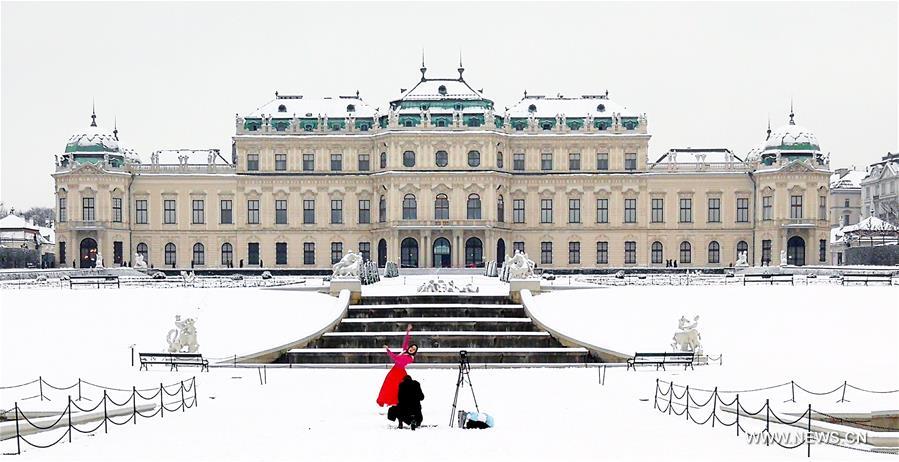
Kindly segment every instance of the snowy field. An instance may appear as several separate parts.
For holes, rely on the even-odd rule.
[[[157,288],[0,290],[0,386],[22,383],[42,375],[50,383],[72,384],[79,377],[113,387],[152,386],[198,375],[199,407],[160,419],[141,420],[137,425],[111,428],[109,434],[81,435],[49,449],[27,449],[21,460],[457,460],[465,458],[500,460],[808,460],[805,451],[751,445],[728,429],[701,427],[653,410],[652,401],[656,378],[685,385],[745,389],[793,380],[812,390],[829,390],[844,381],[875,389],[899,389],[899,289],[890,287],[693,287],[620,287],[554,291],[534,296],[533,314],[552,328],[574,338],[628,354],[638,350],[666,351],[680,315],[700,315],[700,328],[707,354],[724,354],[724,364],[699,367],[694,372],[608,369],[605,385],[598,385],[596,369],[472,369],[471,376],[481,410],[496,416],[496,429],[463,431],[448,428],[456,370],[410,368],[425,392],[423,411],[427,427],[415,432],[395,430],[374,402],[386,369],[267,369],[268,384],[260,384],[257,369],[217,369],[201,374],[190,368],[174,374],[161,369],[141,373],[130,366],[130,344],[140,351],[161,350],[176,313],[197,318],[198,339],[205,357],[222,357],[262,350],[315,332],[339,314],[335,298],[313,292],[271,288],[199,289]],[[834,412],[896,408],[895,401],[853,395],[848,403],[798,394],[796,404],[781,403],[776,408],[785,412],[811,404]],[[896,460],[895,456],[862,453],[825,445],[812,446],[812,460]],[[389,279],[365,288],[366,294],[411,293],[431,275]],[[486,293],[507,291],[506,285],[478,276],[446,276],[461,286],[473,281]],[[0,389],[0,408],[35,393]],[[754,394],[751,400],[787,400],[789,389]],[[38,443],[52,442],[60,435],[59,430],[30,437]],[[473,409],[467,387],[459,398],[461,409]],[[15,451],[15,439],[0,443],[3,453]],[[28,410],[34,399],[20,403]]]

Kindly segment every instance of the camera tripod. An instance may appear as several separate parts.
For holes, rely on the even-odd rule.
[[[476,411],[479,412],[478,406],[472,383],[470,379],[470,364],[465,350],[460,350],[459,366],[453,403],[451,412],[450,427],[453,427],[456,416],[457,402],[460,389],[464,387],[465,380],[467,379],[469,388],[471,392]]]

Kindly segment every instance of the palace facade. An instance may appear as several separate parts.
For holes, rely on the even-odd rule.
[[[570,97],[526,94],[515,106],[499,112],[492,101],[465,81],[461,65],[456,78],[429,78],[423,65],[420,80],[381,110],[354,95],[317,98],[280,94],[251,114],[237,115],[231,153],[209,150],[156,151],[147,163],[119,145],[118,133],[100,130],[93,115],[89,129],[72,137],[57,160],[55,179],[58,215],[57,250],[60,265],[93,266],[99,251],[107,265],[129,265],[137,252],[153,267],[198,268],[245,267],[325,269],[352,249],[381,264],[393,260],[405,267],[471,267],[523,250],[543,268],[596,268],[649,266],[716,267],[732,265],[745,250],[750,264],[780,264],[780,250],[786,250],[789,265],[822,264],[827,261],[829,162],[812,133],[789,120],[743,157],[725,149],[672,149],[661,155],[650,155],[647,117],[610,100],[608,93]]]

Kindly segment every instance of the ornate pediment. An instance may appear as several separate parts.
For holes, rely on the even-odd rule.
[[[107,172],[100,167],[94,164],[90,163],[83,163],[74,168],[69,172],[72,174],[102,174]]]
[[[801,173],[812,172],[815,170],[805,162],[800,160],[794,161],[781,168],[780,171],[784,173]]]

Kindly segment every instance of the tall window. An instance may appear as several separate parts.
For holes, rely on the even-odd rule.
[[[771,261],[772,244],[772,240],[762,240],[762,265],[770,265]]]
[[[651,264],[661,264],[663,259],[663,246],[661,242],[656,241],[651,244]]]
[[[247,247],[248,249],[248,265],[261,265],[260,261],[259,242],[249,242]]]
[[[275,154],[275,171],[287,171],[287,154]]]
[[[580,264],[580,242],[574,241],[569,241],[569,253],[568,264]]]
[[[552,264],[552,242],[543,241],[545,242],[541,242],[541,264]]]
[[[370,171],[370,154],[358,154],[358,171]]]
[[[481,219],[481,201],[479,195],[475,194],[470,194],[467,201],[467,219]]]
[[[449,206],[448,199],[446,194],[441,193],[436,196],[435,203],[435,220],[449,220]]]
[[[473,150],[468,152],[468,165],[471,167],[478,167],[480,164],[480,155],[479,151]]]
[[[413,220],[417,219],[417,202],[415,196],[412,194],[405,194],[403,201],[403,205],[402,218],[405,220]]]
[[[692,223],[692,198],[681,198],[679,201],[679,222],[684,223]]]
[[[720,244],[716,241],[711,241],[708,246],[708,263],[715,264],[720,263]]]
[[[221,249],[221,262],[222,266],[227,267],[233,267],[233,246],[227,242],[222,244]]]
[[[201,224],[205,223],[205,200],[192,200],[192,224]]]
[[[580,199],[569,199],[568,203],[569,207],[568,214],[568,222],[576,224],[581,222],[581,208]]]
[[[516,251],[519,252],[524,253],[525,249],[525,243],[522,241],[514,241],[513,244],[513,256]]]
[[[448,164],[448,153],[443,150],[438,150],[435,155],[435,162],[437,167],[446,167]]]
[[[58,222],[67,222],[67,200],[64,196],[58,200],[59,205],[58,208]],[[63,262],[66,260],[62,259],[59,261]]]
[[[633,198],[624,200],[625,209],[624,210],[624,223],[636,223],[637,211],[636,206],[637,200]]]
[[[749,222],[749,198],[745,198],[741,197],[736,199],[737,210],[736,221],[739,223],[745,223]]]
[[[596,153],[596,169],[602,171],[609,170],[609,153]]]
[[[232,200],[220,200],[220,224],[232,224],[233,220],[232,207],[233,209]]]
[[[259,154],[247,154],[247,171],[259,171]]]
[[[525,223],[525,199],[513,199],[513,223]]]
[[[553,221],[552,215],[553,211],[552,199],[541,199],[541,223],[552,223]]]
[[[608,264],[608,241],[599,241],[595,244],[597,244],[597,251],[596,264]]]
[[[148,201],[142,199],[135,201],[135,222],[138,224],[148,224]]]
[[[826,262],[827,245],[827,241],[825,240],[819,240],[819,262]]]
[[[680,245],[680,263],[685,264],[691,263],[691,245],[688,241],[683,241]]]
[[[315,203],[314,199],[305,199],[303,202],[303,224],[315,224]]]
[[[513,170],[518,171],[525,171],[525,153],[514,153],[513,156]]]
[[[205,246],[201,243],[195,243],[193,247],[193,252],[192,261],[193,265],[205,265]]]
[[[625,153],[625,170],[630,171],[635,171],[637,168],[637,153]]]
[[[371,223],[370,200],[367,199],[363,200],[358,200],[358,224],[367,224]]]
[[[259,224],[260,222],[259,212],[260,200],[247,200],[247,224]]]
[[[176,200],[164,200],[164,224],[176,224]]]
[[[288,224],[288,209],[287,200],[280,199],[275,201],[275,224]]]
[[[637,247],[636,241],[625,241],[625,247],[624,245],[625,255],[625,264],[636,264],[636,245]]]
[[[801,195],[791,195],[790,219],[799,219],[803,218],[802,204],[803,196]]]
[[[276,262],[274,262],[278,265],[286,265],[288,261],[287,244],[286,242],[276,242]]]
[[[664,199],[660,198],[652,198],[651,201],[651,219],[652,223],[664,223]]]
[[[720,223],[720,198],[708,198],[708,222],[713,223]]]
[[[331,242],[331,264],[335,264],[341,260],[343,256],[343,242]]]
[[[379,201],[379,223],[385,223],[387,218],[387,208],[385,196],[381,195]]]
[[[95,221],[95,199],[91,197],[82,198],[82,221]]]
[[[553,153],[541,153],[541,170],[548,171],[553,169]]]
[[[331,154],[330,159],[330,171],[342,171],[342,154],[337,153],[335,154]]]
[[[497,221],[499,222],[503,222],[505,221],[504,214],[504,199],[502,195],[499,195],[497,202]]]
[[[597,199],[597,216],[596,223],[608,223],[609,199],[602,198],[604,199]]]
[[[304,265],[315,265],[315,242],[304,242],[303,247],[303,261]]]
[[[112,200],[112,222],[122,223],[122,198],[113,197]]]
[[[818,196],[818,220],[826,220],[827,216],[826,205],[826,196]]]
[[[581,169],[581,153],[569,153],[569,160],[568,164],[569,170],[576,171]]]
[[[404,167],[408,167],[410,168],[415,166],[415,152],[413,151],[405,151],[403,154],[403,165]]]
[[[164,261],[165,265],[170,266],[174,266],[176,263],[176,248],[175,244],[171,243],[167,243],[164,247]]]
[[[314,153],[306,153],[302,155],[303,163],[303,171],[314,171],[314,167],[315,163],[314,158]]]
[[[764,196],[762,201],[763,213],[763,220],[773,220],[773,196]]]
[[[497,153],[496,161],[496,165],[498,169],[500,169],[504,168],[504,160],[502,151]]]
[[[383,169],[387,168],[387,156],[386,152],[382,152],[380,155],[379,164],[380,168]]]
[[[148,247],[146,243],[139,243],[136,248],[136,253],[142,256],[145,262],[149,264],[148,249]],[[65,260],[64,257],[60,260],[63,261]]]
[[[359,252],[365,262],[370,261],[371,259],[371,242],[359,242],[358,245]]]
[[[331,200],[331,224],[343,224],[342,204],[342,200]]]

